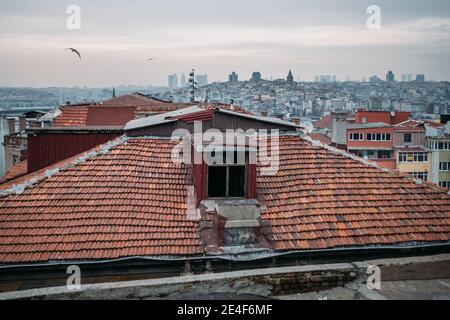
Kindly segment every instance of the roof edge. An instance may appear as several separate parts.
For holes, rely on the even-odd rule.
[[[162,255],[164,256],[133,256],[110,259],[98,260],[72,260],[48,261],[29,263],[7,264],[0,265],[0,270],[19,268],[29,268],[50,266],[63,266],[75,264],[83,265],[98,265],[128,261],[139,260],[172,262],[183,261],[208,260],[217,260],[241,262],[250,261],[257,261],[263,259],[280,257],[292,255],[301,255],[334,254],[350,252],[363,253],[372,252],[376,253],[390,251],[411,251],[416,250],[420,251],[436,249],[447,249],[446,252],[450,252],[450,241],[436,241],[432,242],[411,242],[381,245],[356,246],[338,247],[323,249],[285,250],[284,251],[272,249],[268,250],[261,250],[254,252],[248,252],[233,254],[223,254],[219,255],[213,254],[198,254],[190,256]]]
[[[42,172],[34,174],[33,177],[22,182],[17,184],[12,184],[12,186],[6,189],[0,191],[0,198],[6,197],[12,195],[18,195],[22,194],[25,190],[39,183],[44,180],[49,178],[61,172],[71,168],[90,159],[94,158],[100,155],[108,153],[111,149],[125,142],[128,138],[124,135],[120,137],[106,143],[95,147],[72,158],[73,159],[66,162],[62,161],[61,165],[56,164],[53,166],[48,167],[48,169]],[[12,183],[15,181],[13,180],[6,182],[8,183]]]

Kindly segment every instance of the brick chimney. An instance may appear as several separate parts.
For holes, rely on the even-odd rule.
[[[15,134],[15,119],[13,118],[9,118],[8,121],[8,125],[9,135],[11,135]]]
[[[22,115],[23,116],[19,116],[19,132],[22,132],[26,130],[26,116]]]

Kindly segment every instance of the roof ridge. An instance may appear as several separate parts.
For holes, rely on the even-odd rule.
[[[393,126],[400,126],[409,122],[414,122],[418,124],[416,125],[424,124],[424,122],[420,120],[411,119],[407,119],[409,120],[406,120],[402,122],[396,124]]]
[[[88,160],[107,153],[113,148],[123,143],[129,139],[123,134],[122,136],[95,147],[89,150],[69,158],[70,160],[66,162],[62,161],[53,166],[49,166],[47,170],[34,174],[34,176],[18,184],[14,184],[10,187],[0,191],[0,198],[6,197],[10,195],[18,195],[23,193],[28,188],[34,186],[42,181],[51,177],[63,171],[65,171],[87,161]]]

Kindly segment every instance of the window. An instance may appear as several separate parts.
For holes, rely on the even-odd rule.
[[[411,143],[412,141],[412,134],[410,133],[405,133],[404,136],[404,143]]]
[[[400,163],[405,162],[427,162],[428,160],[428,153],[424,152],[401,152],[403,153],[399,153],[399,161]]]
[[[391,157],[391,151],[387,150],[379,150],[378,153],[378,159],[390,159]]]
[[[367,140],[370,141],[390,141],[391,139],[391,134],[387,133],[368,133],[367,136]]]
[[[415,178],[420,179],[423,181],[427,181],[428,177],[428,176],[427,172],[412,172],[408,173],[410,174],[415,177]]]
[[[227,177],[228,171],[226,166],[208,166],[208,193],[209,197],[219,198],[220,197],[227,197]]]
[[[362,124],[366,124],[367,120],[366,117],[362,117],[361,122],[362,120]]]
[[[246,195],[246,165],[239,162],[238,152],[224,152],[224,159],[231,156],[231,160],[225,160],[217,165],[213,164],[208,166],[208,198],[244,198]],[[211,156],[215,156],[214,152],[211,152]],[[232,158],[234,153],[234,159]]]
[[[439,142],[437,146],[437,149],[440,150],[448,150],[449,148],[449,143],[447,142]]]
[[[439,185],[442,187],[446,188],[450,188],[450,181],[439,181]]]
[[[446,141],[447,142],[441,142],[429,141],[427,144],[428,148],[432,149],[433,150],[450,150],[450,142]]]
[[[362,133],[350,133],[350,140],[353,141],[362,141],[364,138]]]
[[[450,171],[450,162],[440,162],[439,165],[439,171]]]

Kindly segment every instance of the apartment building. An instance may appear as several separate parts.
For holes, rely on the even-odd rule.
[[[426,129],[424,123],[420,121],[410,120],[394,125],[394,139],[393,141],[395,150],[396,168],[399,172],[408,173],[415,177],[424,181],[429,181],[430,163],[431,157],[429,153],[429,149],[426,146]]]
[[[355,125],[347,129],[347,140],[346,145],[349,152],[375,162],[381,166],[391,169],[396,169],[396,164],[393,140],[394,128],[386,123],[379,122],[360,125]]]
[[[430,159],[430,170],[429,181],[438,184],[443,187],[450,188],[450,135],[446,135],[441,137],[429,137],[427,140],[427,146],[430,151],[431,156]]]

